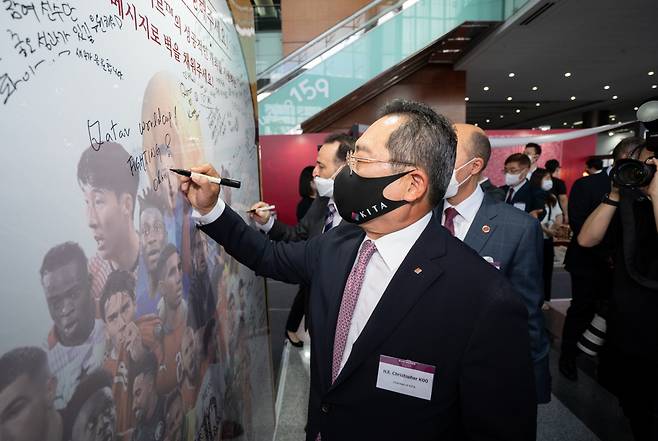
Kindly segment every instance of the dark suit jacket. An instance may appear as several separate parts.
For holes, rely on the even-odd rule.
[[[538,402],[543,403],[550,401],[551,385],[548,358],[550,346],[544,323],[544,319],[541,309],[543,302],[543,234],[538,220],[511,205],[496,200],[489,195],[485,194],[483,201],[463,241],[481,256],[490,258],[510,282],[514,290],[525,305],[529,316],[528,324],[531,346],[531,354],[535,368],[535,380]],[[439,216],[443,207],[443,203],[436,209],[435,216]],[[484,225],[489,227],[488,234],[483,231]]]
[[[504,190],[497,186],[493,185],[489,179],[488,179],[480,184],[480,186],[485,193],[491,196],[495,199],[504,202],[506,194]]]
[[[610,272],[607,264],[603,247],[584,248],[578,245],[577,237],[587,218],[601,202],[605,194],[609,193],[611,189],[611,180],[605,169],[601,173],[580,178],[573,184],[569,198],[569,221],[573,236],[565,256],[565,267],[571,274],[586,275],[604,274]]]
[[[535,210],[544,208],[545,197],[542,195],[541,191],[533,189],[528,180],[524,185],[514,193],[512,200],[512,204],[521,203],[525,204],[525,211],[528,213]],[[500,188],[505,192],[505,199],[510,187],[506,185]]]
[[[306,240],[322,233],[329,197],[316,197],[306,214],[295,226],[291,226],[277,220],[275,220],[272,229],[268,232],[268,236],[273,240],[278,241],[285,241],[292,242]]]
[[[413,246],[391,281],[354,346],[347,362],[335,383],[331,383],[332,354],[337,318],[345,283],[365,234],[362,229],[351,224],[343,224],[306,242],[273,242],[247,226],[228,206],[222,216],[202,229],[231,255],[260,275],[292,283],[305,283],[311,285],[311,380],[308,419],[307,441],[314,441],[320,432],[324,441],[379,440],[487,440],[526,441],[535,439],[536,421],[535,395],[527,329],[527,312],[505,278],[469,248],[453,237],[434,218]],[[397,357],[436,366],[430,401],[376,388],[380,355]]]

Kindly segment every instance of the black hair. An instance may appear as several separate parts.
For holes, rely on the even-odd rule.
[[[135,281],[133,276],[128,271],[117,270],[110,273],[106,281],[100,297],[99,304],[102,321],[105,321],[105,306],[111,297],[117,293],[127,293],[135,303],[136,298],[135,289]]]
[[[22,375],[26,375],[31,379],[36,379],[39,375],[44,377],[49,374],[48,367],[47,354],[41,348],[30,346],[32,347],[20,347],[12,349],[0,357],[0,392],[15,381]]]
[[[525,148],[534,148],[537,155],[541,155],[542,151],[542,149],[540,145],[536,143],[532,142],[529,142],[531,143],[526,144]]]
[[[158,361],[155,355],[150,350],[146,350],[143,355],[142,358],[133,364],[133,379],[142,374],[146,376],[152,374],[154,381],[158,371]]]
[[[85,403],[98,391],[108,387],[111,391],[112,383],[110,375],[102,369],[98,369],[82,378],[78,384],[71,398],[62,412],[63,422],[63,440],[71,440],[73,435],[73,429],[76,419]]]
[[[400,115],[406,118],[390,135],[386,146],[389,152],[391,161],[404,162],[412,164],[424,170],[428,175],[430,181],[428,187],[428,196],[430,204],[434,207],[442,200],[451,177],[455,162],[457,138],[451,122],[428,106],[422,103],[405,100],[395,100],[385,106],[379,113],[380,118],[389,115]]]
[[[89,146],[82,154],[77,166],[77,178],[80,185],[89,185],[93,187],[112,191],[116,194],[117,198],[123,194],[129,194],[132,198],[132,212],[134,213],[136,202],[136,196],[139,183],[139,172],[128,174],[129,169],[127,164],[131,156],[120,144],[112,142],[104,142],[99,150],[95,150],[94,146]]]
[[[491,155],[491,145],[489,140],[487,136],[479,131],[475,131],[471,134],[470,143],[471,153],[474,157],[479,158],[483,160],[483,164],[482,171],[486,168]]]
[[[311,187],[311,183],[313,180],[313,174],[314,166],[308,166],[303,168],[300,174],[299,179],[299,193],[300,197],[310,197],[314,194]]]
[[[622,159],[622,157],[629,154],[645,144],[645,139],[638,137],[628,137],[623,139],[617,144],[613,150],[612,154],[615,161]]]
[[[81,273],[86,275],[88,262],[85,254],[81,247],[76,242],[68,241],[53,247],[47,252],[43,259],[40,269],[40,275],[43,280],[44,275],[72,262],[76,264],[80,269]]]
[[[170,256],[176,253],[177,255],[178,250],[174,244],[168,243],[162,250],[158,260],[155,273],[160,280],[164,277],[162,273],[164,270],[166,263]]]
[[[551,174],[555,173],[555,172],[560,166],[559,161],[556,159],[551,159],[546,162],[545,167]]]
[[[594,169],[598,171],[603,169],[603,163],[602,159],[593,157],[589,158],[586,162],[586,167]]]
[[[526,168],[528,168],[531,166],[531,162],[527,155],[520,153],[515,153],[507,157],[504,163],[506,165],[513,162],[517,162],[522,166]]]
[[[542,168],[537,168],[530,178],[530,186],[536,190],[542,190],[542,181],[546,176],[550,176],[550,172],[546,169]],[[557,199],[550,191],[545,193],[545,202],[553,206],[557,203]]]
[[[325,144],[329,144],[334,142],[338,142],[339,144],[334,160],[335,163],[339,165],[346,162],[347,153],[354,151],[356,139],[348,134],[340,133],[332,133],[325,138],[322,145],[318,145],[318,150]]]
[[[139,207],[139,213],[140,217],[146,209],[152,208],[158,210],[164,217],[165,211],[166,202],[161,192],[157,192],[150,187],[142,191],[142,194],[138,197]]]

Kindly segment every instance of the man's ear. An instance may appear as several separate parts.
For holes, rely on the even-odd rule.
[[[476,157],[473,162],[473,166],[471,172],[472,176],[473,175],[481,174],[485,168],[484,160],[482,158]]]
[[[406,176],[406,190],[402,199],[408,202],[418,202],[427,194],[429,187],[429,178],[425,171],[421,169],[415,169]]]
[[[120,207],[124,215],[128,216],[132,216],[133,212],[133,209],[134,201],[132,196],[126,193],[124,193],[119,197],[119,201]]]

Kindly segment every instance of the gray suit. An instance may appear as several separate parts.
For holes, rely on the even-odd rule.
[[[492,261],[508,279],[516,293],[522,298],[529,314],[528,320],[532,358],[535,365],[535,375],[538,403],[550,402],[550,393],[551,383],[548,362],[549,342],[545,327],[541,306],[543,302],[543,278],[542,274],[543,256],[543,236],[539,222],[523,211],[503,202],[497,201],[491,196],[485,193],[483,201],[463,241],[481,256]],[[435,209],[437,216],[441,215],[443,203]]]

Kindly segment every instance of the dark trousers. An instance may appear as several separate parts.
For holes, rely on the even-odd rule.
[[[553,238],[544,239],[544,259],[543,268],[544,290],[544,300],[547,302],[551,300],[552,281],[554,262],[554,245]]]
[[[572,298],[570,306],[567,312],[562,333],[561,356],[573,358],[579,353],[576,345],[578,340],[592,319],[596,310],[597,300],[601,298],[603,287],[600,280],[605,277],[602,275],[584,275],[571,273],[571,280]]]
[[[299,290],[294,300],[289,313],[286,325],[286,331],[296,332],[305,314],[306,308],[306,304],[307,290],[304,286],[300,286]]]

